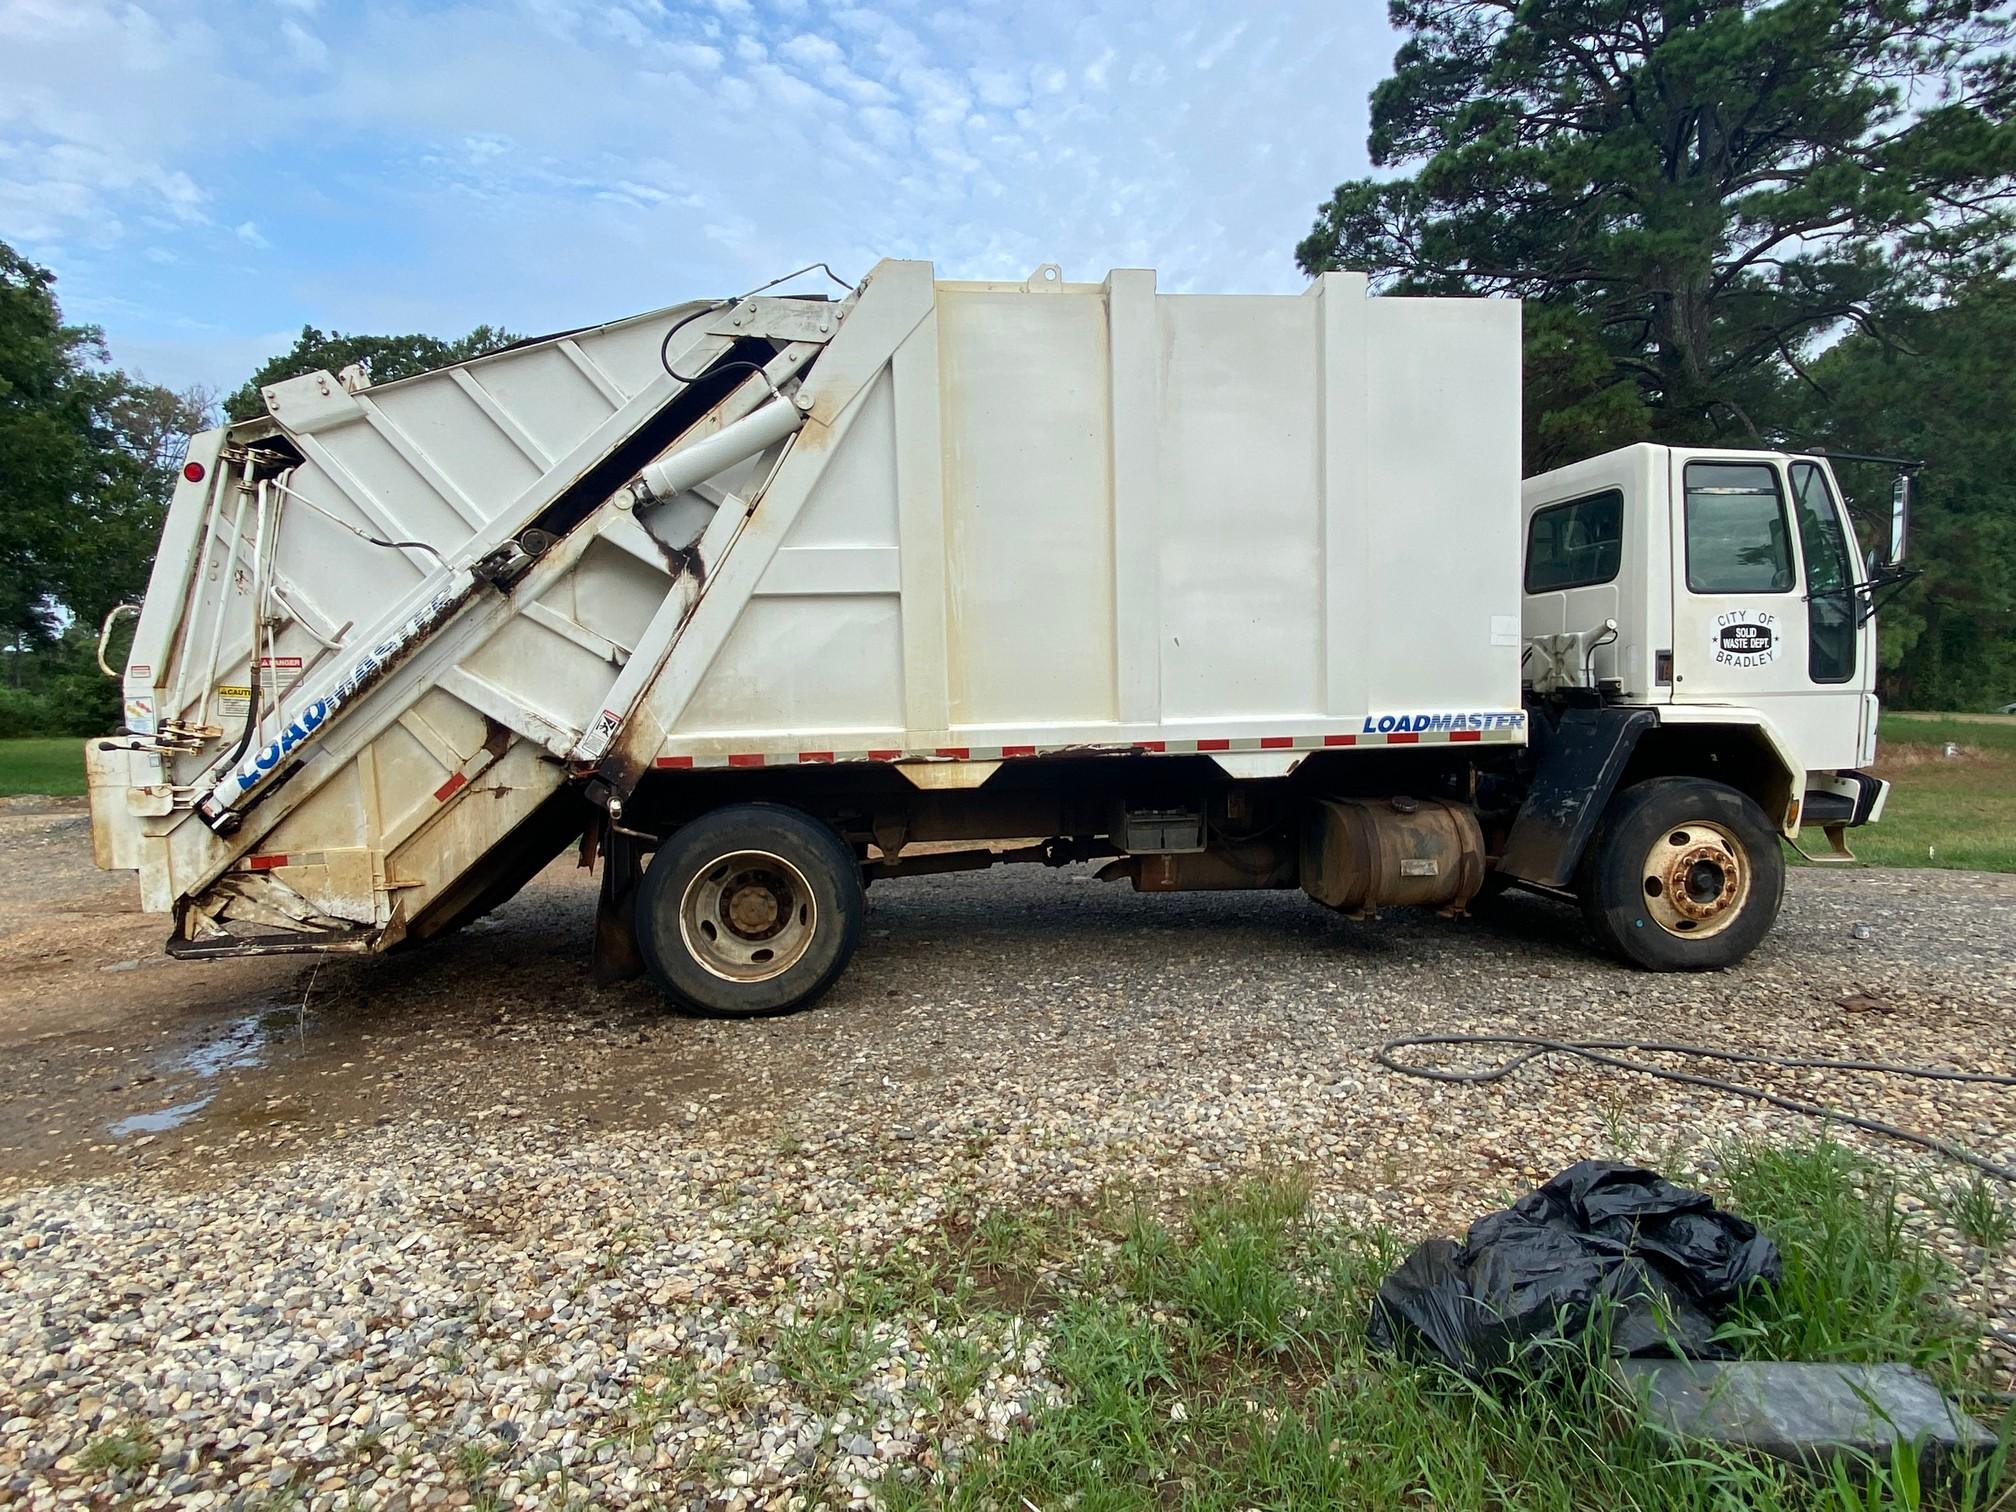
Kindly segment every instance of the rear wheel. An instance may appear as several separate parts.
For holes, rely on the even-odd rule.
[[[838,834],[800,811],[776,805],[748,804],[713,811],[674,832],[654,856],[638,888],[636,929],[641,953],[654,980],[678,1006],[701,1014],[742,1017],[789,1012],[809,1005],[841,975],[859,940],[863,908],[860,866]]]
[[[1670,777],[1638,783],[1615,797],[1584,857],[1577,885],[1584,914],[1601,943],[1623,960],[1649,970],[1693,970],[1726,967],[1743,959],[1760,943],[1775,921],[1782,898],[1784,863],[1777,835],[1756,802],[1731,787],[1699,779]]]

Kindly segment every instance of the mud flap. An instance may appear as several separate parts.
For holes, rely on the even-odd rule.
[[[1643,732],[1656,724],[1656,714],[1646,709],[1569,708],[1553,726],[1540,719],[1533,720],[1539,767],[1511,830],[1497,871],[1542,886],[1558,888],[1569,886],[1589,840]]]
[[[602,872],[591,959],[591,976],[596,985],[605,986],[643,976],[645,968],[635,933],[636,891],[642,875],[642,852],[636,840],[612,828],[605,829],[600,841]]]

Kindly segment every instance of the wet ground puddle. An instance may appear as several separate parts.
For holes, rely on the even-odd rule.
[[[273,1008],[235,1018],[198,1044],[184,1050],[160,1068],[164,1080],[194,1075],[200,1083],[213,1083],[225,1072],[266,1065],[275,1047],[289,1040],[305,1040],[306,1020],[296,1006]],[[128,1115],[106,1125],[107,1131],[114,1139],[173,1131],[204,1110],[216,1097],[214,1085],[197,1096],[159,1109]]]

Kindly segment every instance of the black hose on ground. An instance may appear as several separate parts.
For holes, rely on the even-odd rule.
[[[1660,1066],[1609,1052],[1630,1051],[1665,1053],[1781,1068],[1851,1071],[2016,1087],[2016,1075],[1912,1066],[1885,1062],[1782,1057],[1647,1040],[1568,1041],[1508,1034],[1438,1034],[1399,1037],[1386,1042],[1373,1053],[1378,1065],[1401,1075],[1460,1084],[1484,1084],[1503,1080],[1533,1060],[1555,1054],[1577,1057],[1612,1068],[1740,1096],[1800,1114],[1842,1124],[1928,1149],[2011,1185],[2016,1185],[2016,1169],[1977,1156],[1944,1139],[1733,1081]],[[1499,1064],[1471,1072],[1404,1063],[1394,1053],[1412,1047],[1479,1045],[1518,1046],[1519,1053]]]

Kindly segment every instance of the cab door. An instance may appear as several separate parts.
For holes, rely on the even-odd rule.
[[[1854,767],[1861,757],[1863,685],[1870,671],[1852,554],[1826,471],[1813,461],[1756,454],[1675,453],[1672,464],[1675,703],[1740,705],[1760,712],[1809,772]]]
[[[1798,532],[1804,578],[1808,637],[1808,673],[1818,695],[1815,719],[1824,747],[1841,758],[1828,765],[1843,768],[1865,765],[1874,759],[1876,703],[1874,693],[1877,650],[1876,626],[1866,611],[1866,585],[1854,534],[1837,484],[1824,462],[1794,457],[1787,464],[1788,483]]]

